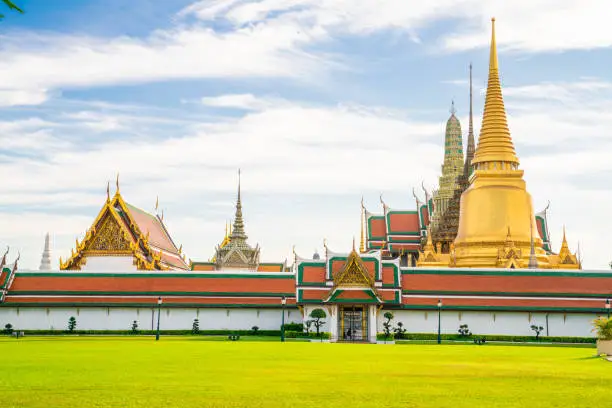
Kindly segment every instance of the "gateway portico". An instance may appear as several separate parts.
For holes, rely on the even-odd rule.
[[[360,256],[354,248],[349,254],[339,254],[326,250],[326,260],[307,260],[296,257],[297,285],[297,303],[304,307],[304,316],[309,315],[315,308],[324,308],[328,315],[328,326],[332,341],[367,342],[376,342],[378,312],[384,304],[400,303],[399,269],[398,260],[384,261],[380,260],[380,253]]]

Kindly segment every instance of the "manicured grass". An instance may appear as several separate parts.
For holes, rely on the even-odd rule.
[[[549,347],[517,347],[493,345],[371,345],[292,342],[206,341],[196,337],[166,337],[157,342],[152,337],[32,337],[19,340],[0,338],[0,392],[2,407],[343,407],[436,407],[588,407],[609,405],[609,385],[612,378],[612,364],[595,356],[593,348]]]

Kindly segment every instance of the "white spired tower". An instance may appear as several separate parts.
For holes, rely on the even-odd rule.
[[[50,249],[50,237],[48,232],[45,237],[45,243],[44,248],[41,259],[41,263],[39,269],[41,271],[50,271],[51,269],[51,261],[50,256],[51,258]]]

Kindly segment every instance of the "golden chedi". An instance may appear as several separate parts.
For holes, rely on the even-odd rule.
[[[461,195],[459,227],[455,243],[455,252],[451,256],[451,266],[462,267],[478,267],[527,268],[531,257],[531,268],[536,260],[538,268],[551,268],[550,263],[537,231],[531,196],[527,191],[508,126],[500,83],[495,36],[495,20],[492,18],[492,35],[490,53],[489,74],[483,118],[478,145],[472,163],[474,170],[470,178],[470,187]]]

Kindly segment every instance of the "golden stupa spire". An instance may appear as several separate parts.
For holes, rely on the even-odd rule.
[[[490,54],[489,72],[485,104],[482,123],[478,144],[472,164],[478,168],[487,169],[479,164],[489,162],[495,162],[494,166],[489,166],[488,169],[502,169],[502,163],[508,163],[517,168],[519,162],[513,144],[508,125],[502,94],[499,72],[495,34],[495,19],[492,17],[492,30]]]

